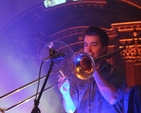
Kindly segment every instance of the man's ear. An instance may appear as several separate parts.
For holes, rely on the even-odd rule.
[[[103,54],[106,54],[107,52],[107,48],[109,47],[105,46],[103,48]]]

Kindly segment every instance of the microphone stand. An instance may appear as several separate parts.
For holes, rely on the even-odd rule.
[[[40,92],[38,98],[34,100],[34,107],[31,113],[41,113],[40,109],[38,108],[39,102],[43,92],[48,79],[51,72],[52,68],[54,65],[54,61],[51,61],[50,67],[47,75],[44,82]]]
[[[52,59],[51,62],[50,67],[44,82],[40,92],[38,98],[34,100],[34,105],[33,109],[31,113],[41,113],[41,112],[38,106],[39,104],[39,102],[45,87],[50,74],[53,66],[54,66],[54,62]],[[50,53],[50,58],[53,58],[56,53],[55,49],[51,49],[53,48],[49,49]]]

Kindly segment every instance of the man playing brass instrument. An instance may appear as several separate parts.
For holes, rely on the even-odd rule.
[[[114,66],[110,64],[105,60],[98,64],[96,64],[96,68],[92,77],[86,80],[82,80],[75,76],[73,76],[68,80],[62,81],[65,79],[65,75],[57,80],[61,83],[58,86],[61,93],[62,93],[63,101],[64,108],[67,113],[74,113],[72,112],[79,113],[123,113],[123,102],[124,90],[126,86],[125,80],[125,76],[122,70],[118,67]],[[107,34],[104,30],[97,27],[91,26],[89,27],[88,27],[84,33],[84,52],[88,53],[94,58],[96,58],[105,54],[106,54],[109,41],[109,38]]]

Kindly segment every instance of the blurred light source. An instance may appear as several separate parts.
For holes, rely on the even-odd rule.
[[[66,0],[44,0],[44,6],[47,7],[45,8],[50,7],[61,4],[66,2]]]

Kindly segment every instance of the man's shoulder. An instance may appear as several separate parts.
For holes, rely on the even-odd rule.
[[[122,68],[118,66],[111,64],[107,62],[107,64],[106,64],[109,69],[113,71],[122,71]]]

